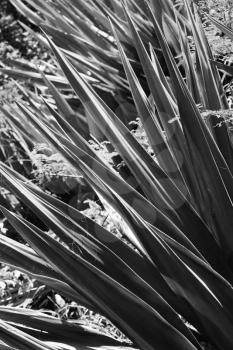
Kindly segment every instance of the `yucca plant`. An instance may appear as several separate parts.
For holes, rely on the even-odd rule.
[[[108,20],[110,18],[119,31],[119,35],[127,55],[136,71],[142,85],[146,93],[150,93],[134,46],[132,42],[132,36],[126,22],[121,5],[119,1],[63,1],[35,1],[11,1],[21,15],[31,20],[33,24],[41,27],[52,37],[54,41],[65,53],[74,66],[89,79],[89,81],[108,106],[115,111],[119,110],[117,114],[126,125],[131,121],[133,113],[135,120],[137,112],[132,102],[130,91],[124,72],[121,60],[117,52],[117,47],[112,35],[111,27]],[[174,52],[179,56],[180,51],[178,39],[178,32],[175,23],[175,17],[179,18],[186,28],[190,28],[185,14],[179,1],[167,0],[165,1],[151,2],[160,25],[164,27],[164,31]],[[134,18],[138,30],[144,43],[148,47],[149,42],[153,45],[164,68],[166,67],[157,38],[153,29],[153,24],[148,16],[146,6],[142,3],[139,7],[136,1],[128,1],[129,9]],[[17,63],[14,71],[6,67],[3,71],[11,76],[25,79],[30,77],[32,81],[43,82],[35,71],[23,69]],[[86,116],[91,133],[101,141],[105,137],[93,124],[87,114]],[[44,38],[39,33],[34,33],[39,41],[48,48],[49,47]],[[166,13],[166,18],[162,22],[162,13]],[[30,28],[22,24],[27,31],[32,32]],[[61,77],[51,77],[60,82]],[[132,113],[128,114],[130,109],[123,106],[130,106]]]
[[[217,129],[214,119],[207,125],[202,118],[199,107],[211,110],[227,108],[227,104],[215,64],[211,60],[211,54],[194,7],[184,0],[184,10],[192,30],[196,48],[195,65],[186,38],[187,27],[175,16],[170,18],[180,34],[180,44],[186,76],[185,80],[181,75],[164,34],[161,24],[169,14],[161,12],[161,18],[155,16],[154,7],[161,2],[143,0],[143,7],[153,27],[169,71],[169,80],[165,75],[152,46],[143,44],[136,19],[126,4],[121,6],[118,1],[114,1],[132,38],[150,90],[149,98],[143,89],[128,57],[123,35],[114,17],[110,16],[109,24],[117,46],[136,108],[153,154],[147,152],[112,110],[101,98],[83,76],[51,39],[46,38],[70,86],[78,96],[93,123],[98,127],[122,158],[129,171],[127,178],[123,178],[100,157],[67,118],[68,106],[51,81],[42,77],[60,104],[60,113],[45,102],[54,120],[51,125],[43,113],[31,103],[19,103],[15,115],[5,114],[15,123],[20,116],[58,151],[84,177],[101,199],[119,213],[126,224],[127,241],[121,240],[74,208],[43,191],[14,170],[1,163],[0,168],[2,184],[12,192],[42,220],[51,231],[45,232],[1,205],[2,212],[29,245],[25,246],[1,236],[0,260],[25,272],[69,298],[103,315],[113,322],[133,343],[127,346],[148,350],[157,349],[201,349],[200,336],[217,349],[232,349],[233,262],[232,215],[233,186],[232,171],[232,150],[226,125]],[[77,349],[81,346],[100,346],[123,347],[121,343],[108,337],[104,337],[70,322],[63,322],[31,310],[1,307],[0,338],[6,347],[17,349],[67,349],[69,345]],[[96,1],[92,11],[100,9]],[[170,2],[163,2],[164,10]]]

